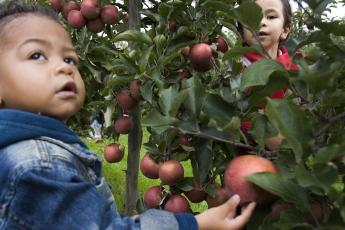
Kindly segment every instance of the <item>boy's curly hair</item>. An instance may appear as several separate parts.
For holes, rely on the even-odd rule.
[[[9,0],[11,1],[7,1],[0,3],[0,36],[5,25],[14,19],[25,14],[33,14],[43,16],[45,16],[55,21],[58,21],[58,16],[56,12],[51,8],[42,6],[32,1],[31,3],[27,4],[20,0]]]

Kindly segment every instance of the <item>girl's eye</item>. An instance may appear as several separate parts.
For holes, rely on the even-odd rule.
[[[43,54],[39,52],[37,52],[33,53],[30,57],[30,59],[35,60],[41,60],[45,59],[45,58]]]
[[[269,19],[273,19],[278,18],[274,15],[270,15],[266,17]]]
[[[65,58],[64,61],[65,62],[68,64],[74,65],[78,65],[77,59],[76,61],[75,58]]]

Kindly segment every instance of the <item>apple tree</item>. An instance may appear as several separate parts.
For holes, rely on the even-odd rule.
[[[188,202],[206,201],[209,207],[221,204],[234,192],[242,194],[242,200],[258,202],[258,206],[246,229],[343,229],[345,225],[344,166],[345,137],[344,133],[345,109],[344,76],[345,70],[344,21],[330,18],[325,15],[333,1],[320,0],[298,1],[300,21],[294,21],[293,27],[300,31],[291,34],[286,46],[299,67],[298,71],[288,71],[277,61],[267,58],[244,68],[241,59],[246,52],[255,52],[267,57],[261,46],[244,47],[238,24],[242,24],[254,32],[258,30],[262,15],[261,10],[255,1],[217,0],[167,0],[159,1],[149,0],[136,5],[140,12],[140,27],[129,28],[126,23],[105,26],[100,33],[90,32],[86,26],[71,32],[81,56],[82,63],[81,67],[88,79],[90,104],[109,108],[108,119],[114,121],[124,116],[128,118],[135,110],[136,124],[142,123],[150,135],[148,142],[142,145],[148,151],[144,158],[146,163],[140,166],[142,173],[150,178],[160,178],[161,184],[148,189],[144,196],[144,202],[147,208],[155,207],[172,211],[191,211]],[[135,106],[128,109],[128,100],[124,104],[116,99],[123,89],[127,96],[134,97],[133,87],[140,90]],[[122,11],[120,18],[125,19],[132,1],[125,1],[116,4]],[[284,100],[270,99],[269,95],[281,88],[287,89]],[[184,170],[180,162],[190,163],[193,175],[189,177],[184,176]],[[301,28],[301,22],[306,18],[314,27],[309,30]],[[252,124],[247,131],[240,124],[248,120]],[[268,195],[263,203],[256,198]],[[295,55],[298,51],[306,52],[302,55]],[[115,132],[112,124],[108,132]],[[99,84],[92,83],[95,79]]]

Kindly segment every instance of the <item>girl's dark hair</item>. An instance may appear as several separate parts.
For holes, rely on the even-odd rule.
[[[11,0],[0,4],[0,34],[1,34],[3,27],[8,23],[19,16],[21,16],[27,14],[33,14],[43,16],[45,16],[55,21],[58,21],[58,17],[56,12],[51,8],[45,7],[33,2],[33,0],[30,4],[26,4],[19,0]]]
[[[292,9],[289,0],[281,0],[283,7],[284,24],[284,28],[290,26],[291,28],[292,18]],[[243,26],[240,22],[238,25],[238,28],[242,36],[243,36]]]
[[[284,21],[284,27],[291,26],[292,20],[292,11],[291,6],[289,0],[281,0],[283,5]]]

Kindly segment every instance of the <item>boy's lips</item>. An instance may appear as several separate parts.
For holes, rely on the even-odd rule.
[[[77,93],[77,89],[76,85],[73,81],[69,81],[65,83],[64,83],[62,87],[57,91],[57,95],[64,97],[74,97]]]

